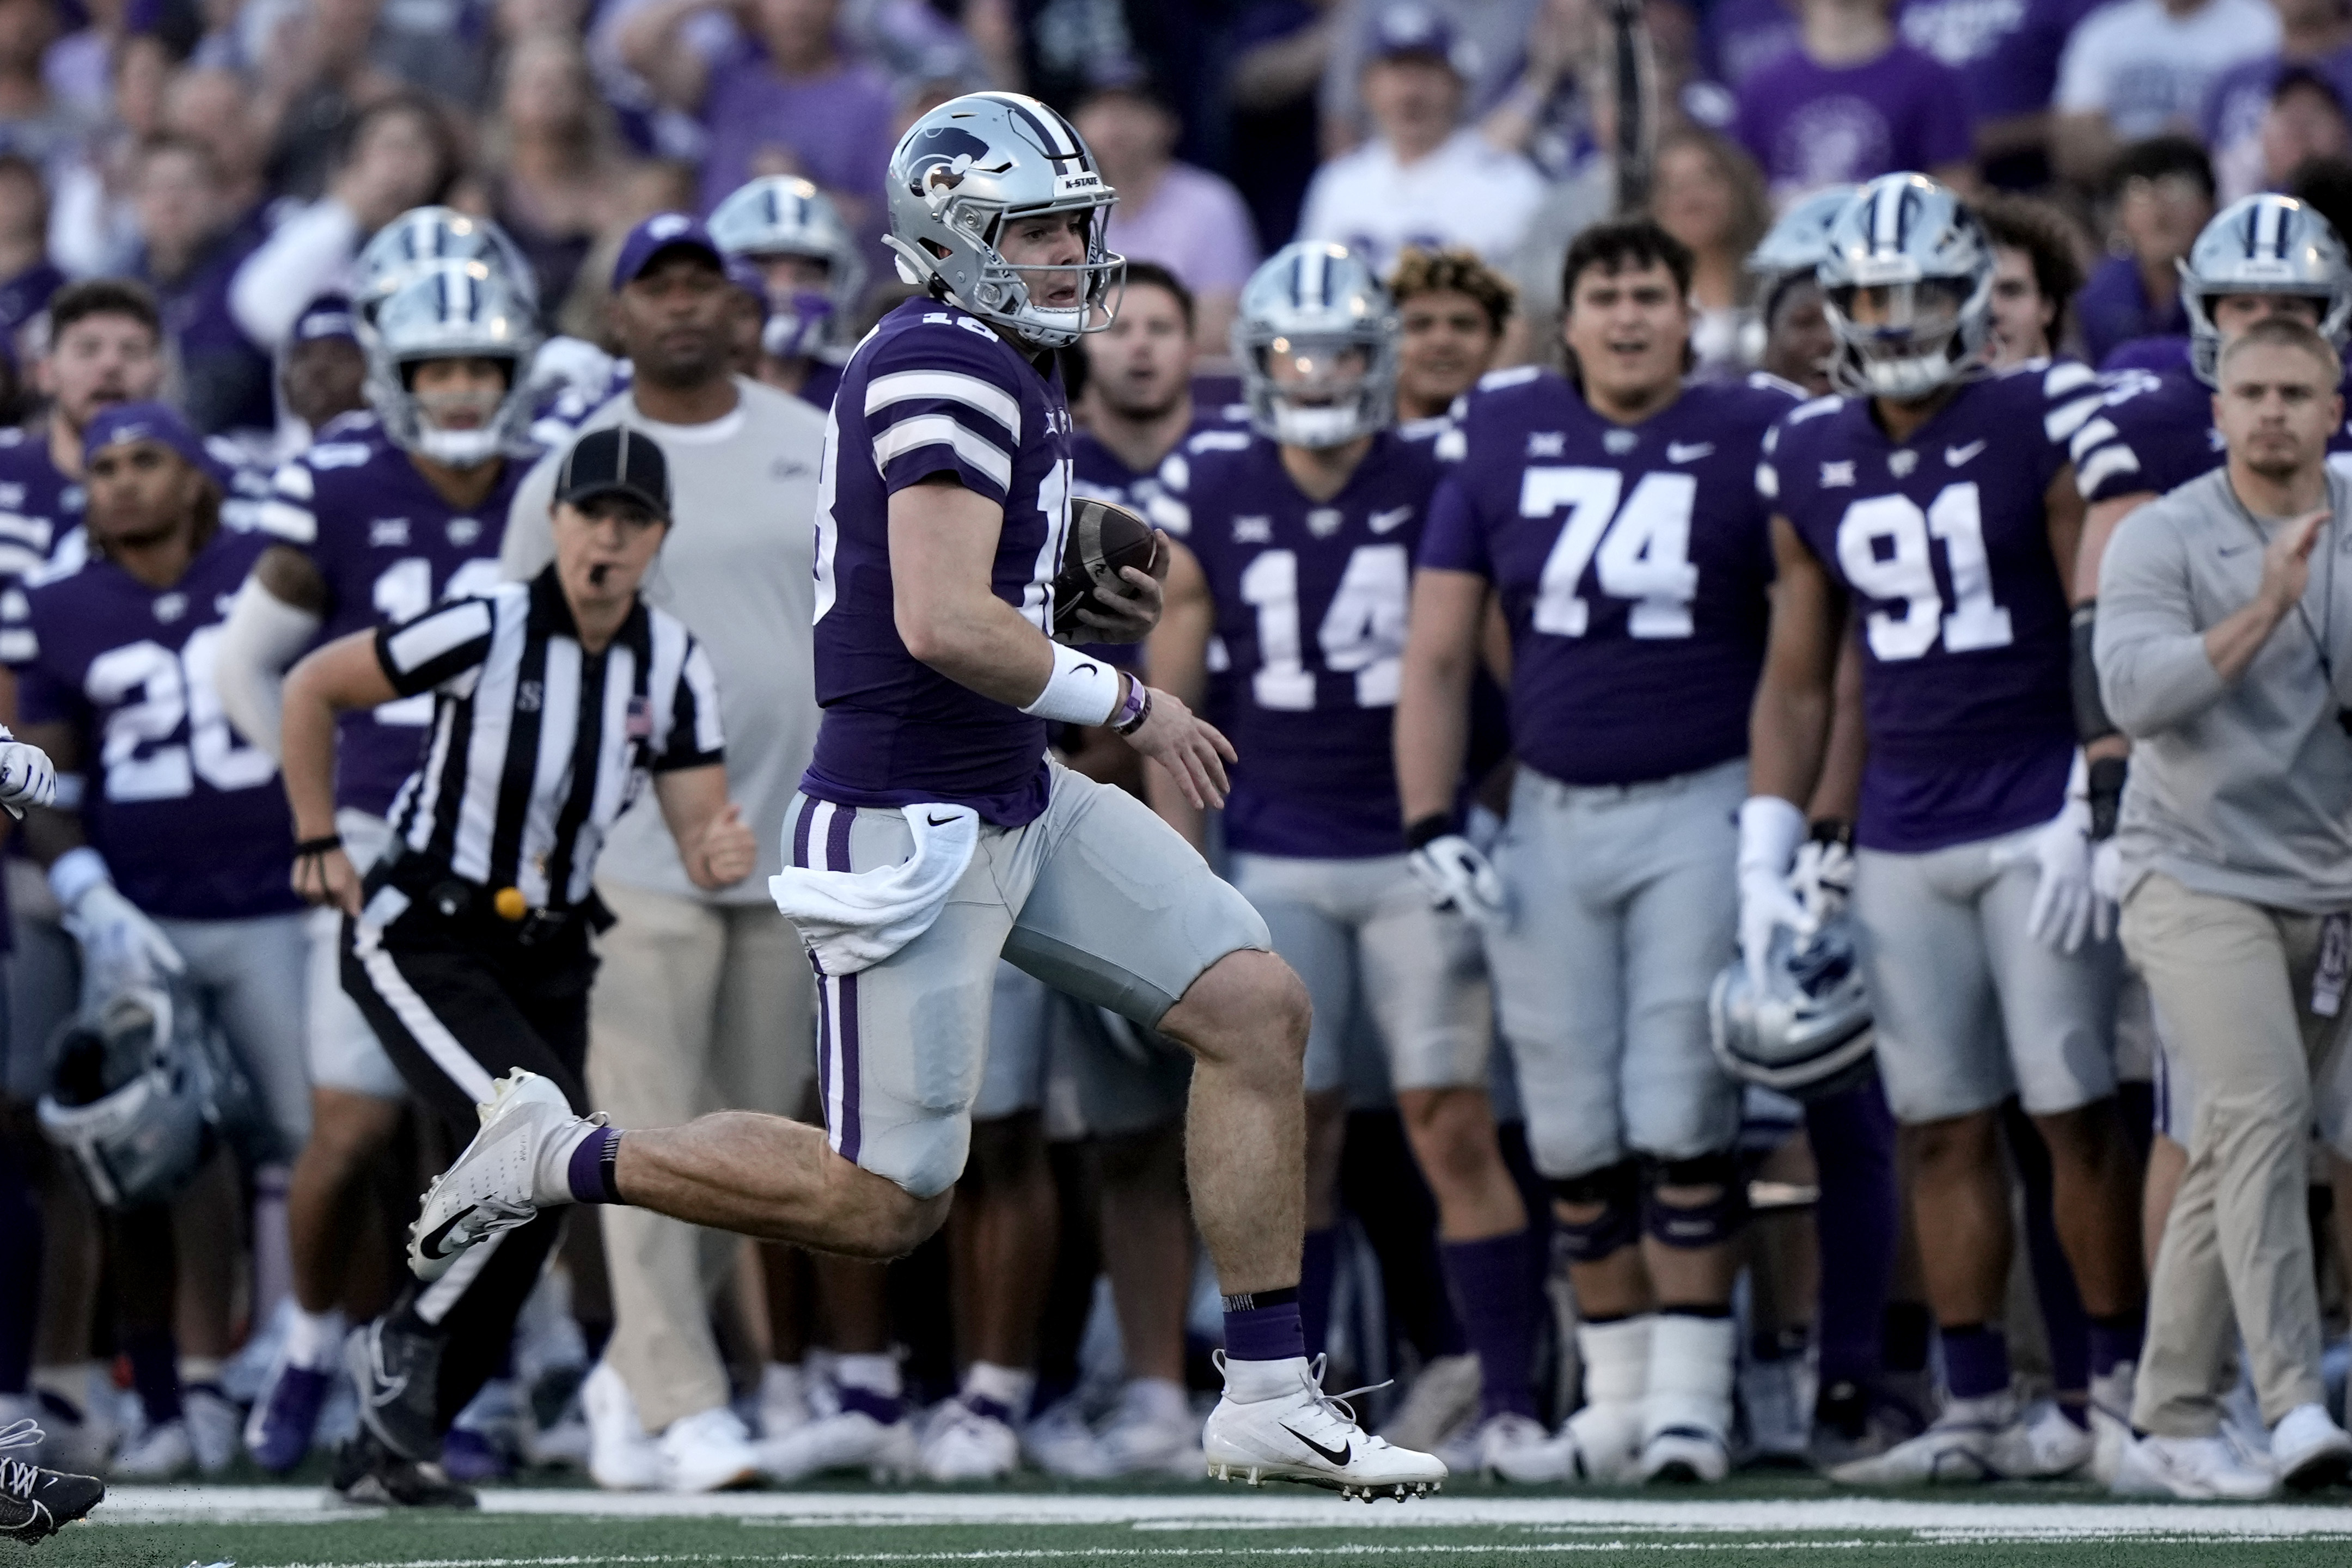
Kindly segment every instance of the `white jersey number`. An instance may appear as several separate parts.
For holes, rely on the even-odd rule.
[[[2011,617],[1994,600],[1990,562],[1983,537],[1979,486],[1969,482],[1949,486],[1937,494],[1925,512],[1906,497],[1893,494],[1859,500],[1849,507],[1839,525],[1836,544],[1840,569],[1853,587],[1875,600],[1902,602],[1900,611],[1877,610],[1866,619],[1866,634],[1872,653],[1882,661],[1897,662],[1923,656],[1940,641],[1948,652],[1958,653],[2008,646],[2012,640]],[[1931,538],[1942,541],[1955,601],[1948,614],[1933,570]]]
[[[212,674],[222,627],[210,625],[194,632],[178,654],[150,640],[111,649],[92,661],[85,678],[85,693],[94,705],[109,709],[100,747],[106,797],[112,801],[133,802],[176,799],[192,794],[196,778],[223,792],[259,787],[276,776],[277,766],[266,752],[239,741],[220,705]],[[170,744],[185,723],[189,736],[186,744]]]
[[[1612,598],[1634,601],[1627,617],[1627,634],[1640,639],[1688,638],[1694,632],[1692,607],[1698,587],[1698,570],[1689,559],[1689,541],[1696,489],[1696,476],[1678,472],[1643,475],[1620,508],[1624,476],[1614,468],[1528,467],[1522,476],[1520,515],[1539,520],[1566,507],[1568,514],[1542,569],[1533,615],[1534,630],[1559,636],[1581,637],[1589,632],[1591,603],[1580,591],[1588,565],[1593,566],[1601,591]]]
[[[1353,674],[1357,706],[1393,707],[1398,698],[1410,580],[1410,558],[1403,544],[1361,545],[1352,551],[1316,635],[1324,668],[1335,674]],[[1252,695],[1260,707],[1304,712],[1316,706],[1317,677],[1305,664],[1297,555],[1285,549],[1258,553],[1240,575],[1240,597],[1256,612],[1259,666],[1252,674]]]

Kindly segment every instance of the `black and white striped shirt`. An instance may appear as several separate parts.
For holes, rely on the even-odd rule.
[[[611,826],[641,791],[648,773],[720,763],[722,737],[716,678],[705,653],[678,620],[641,601],[602,654],[584,651],[551,566],[528,584],[507,584],[484,596],[458,599],[376,633],[377,658],[391,684],[404,695],[432,691],[438,695],[428,746],[392,808],[396,840],[409,852],[447,866],[455,875],[494,890],[513,886],[533,908],[570,908],[589,897],[597,854]]]

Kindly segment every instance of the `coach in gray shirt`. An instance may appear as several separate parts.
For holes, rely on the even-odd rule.
[[[2213,413],[2228,450],[2227,465],[2130,515],[2101,566],[2095,653],[2104,701],[2135,747],[2118,833],[2125,946],[2157,1002],[2168,1064],[2195,1086],[2189,1165],[2159,1250],[2132,1422],[2149,1436],[2128,1455],[2117,1489],[2213,1497],[2257,1493],[2267,1478],[2231,1458],[2217,1438],[2216,1384],[2234,1322],[2244,1333],[2278,1478],[2294,1486],[2342,1479],[2352,1465],[2352,1443],[2324,1409],[2319,1314],[2306,1203],[2308,1139],[2315,1121],[2340,1160],[2352,1153],[2341,1030],[2352,898],[2352,737],[2346,715],[2352,677],[2352,487],[2326,467],[2326,442],[2345,419],[2337,352],[2302,323],[2273,317],[2222,350]]]

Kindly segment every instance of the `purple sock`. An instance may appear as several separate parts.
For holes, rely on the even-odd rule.
[[[1321,1354],[1326,1347],[1337,1260],[1338,1228],[1307,1230],[1303,1237],[1301,1278],[1297,1291],[1297,1311],[1305,1332],[1306,1354]]]
[[[1226,1357],[1235,1361],[1276,1361],[1305,1357],[1307,1351],[1301,1314],[1301,1288],[1294,1287],[1264,1291],[1225,1295],[1223,1300]]]
[[[1882,1366],[1885,1307],[1894,1277],[1900,1228],[1899,1201],[1895,1164],[1895,1126],[1875,1080],[1843,1093],[1806,1105],[1808,1134],[1817,1166],[1820,1194],[1814,1212],[1822,1280],[1816,1313],[1820,1340],[1820,1383],[1825,1389],[1843,1382],[1867,1387],[1875,1385]]]
[[[863,1412],[885,1426],[895,1424],[904,1414],[903,1396],[884,1394],[844,1382],[837,1388],[838,1398],[843,1412]]]
[[[181,1417],[182,1408],[175,1343],[170,1331],[163,1329],[127,1330],[122,1338],[123,1348],[131,1365],[132,1383],[149,1425],[158,1426]]]
[[[584,1204],[625,1204],[618,1191],[614,1174],[618,1145],[622,1135],[619,1129],[604,1127],[593,1130],[574,1148],[567,1166],[567,1178],[574,1201]]]
[[[1948,1327],[1942,1331],[1947,1383],[1954,1398],[1971,1399],[2000,1394],[2009,1389],[2012,1378],[2004,1336],[1999,1330],[1981,1324]]]
[[[1444,1267],[1467,1338],[1480,1363],[1482,1416],[1510,1413],[1532,1416],[1536,1412],[1531,1383],[1535,1302],[1528,1294],[1525,1253],[1529,1242],[1528,1231],[1523,1230],[1480,1240],[1440,1243]]]
[[[2105,1376],[2122,1364],[2138,1361],[2145,1332],[2145,1311],[2135,1310],[2129,1312],[2089,1319],[2089,1373],[2092,1377]]]

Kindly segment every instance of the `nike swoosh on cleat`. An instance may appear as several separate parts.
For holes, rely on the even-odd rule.
[[[474,1212],[477,1206],[468,1205],[420,1239],[419,1248],[425,1259],[436,1261],[455,1254],[442,1250],[442,1244],[455,1227]]]
[[[1328,1463],[1343,1467],[1351,1462],[1352,1455],[1349,1446],[1344,1441],[1336,1449],[1324,1447],[1284,1424],[1280,1424],[1285,1431]]]

